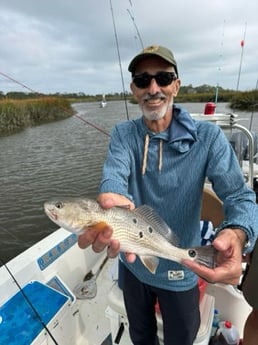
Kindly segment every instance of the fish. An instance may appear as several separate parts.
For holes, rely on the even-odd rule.
[[[147,205],[142,205],[132,210],[123,206],[118,206],[108,209],[103,209],[98,202],[92,199],[84,198],[66,198],[62,199],[54,199],[44,203],[44,209],[46,214],[54,223],[67,230],[78,235],[84,233],[89,227],[93,227],[101,231],[107,226],[112,228],[113,232],[112,238],[120,241],[120,252],[131,252],[136,254],[144,265],[151,273],[155,274],[160,258],[168,259],[183,264],[183,260],[188,259],[211,268],[215,268],[216,249],[211,245],[202,246],[190,248],[180,248],[178,245],[178,238],[168,225],[158,214],[154,209]]]

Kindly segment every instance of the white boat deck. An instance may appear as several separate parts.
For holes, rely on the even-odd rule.
[[[84,334],[75,345],[107,345],[112,343],[110,341],[106,340],[110,334],[110,321],[105,315],[106,310],[108,306],[108,299],[107,297],[113,285],[116,284],[112,280],[111,274],[113,262],[115,260],[110,260],[103,269],[99,276],[97,280],[97,295],[93,299],[89,299],[77,300],[78,305],[79,309],[79,323],[81,326]]]
[[[57,313],[47,325],[57,343],[53,341],[44,329],[40,333],[30,344],[35,345],[109,345],[113,344],[132,345],[128,332],[128,322],[123,303],[122,292],[117,286],[116,260],[110,258],[97,279],[97,293],[94,298],[80,300],[75,298],[67,303]],[[8,267],[19,283],[22,288],[32,281],[37,281],[47,285],[51,279],[57,278],[68,290],[68,295],[72,296],[74,287],[84,279],[86,273],[91,271],[95,274],[103,261],[105,253],[97,254],[88,249],[84,250],[79,249],[76,243],[70,243],[68,250],[65,246],[66,241],[71,239],[71,234],[62,229],[60,229],[35,245],[7,264]],[[194,345],[208,345],[209,337],[214,306],[220,310],[221,319],[228,319],[236,325],[242,335],[243,325],[251,308],[245,301],[241,293],[236,291],[233,286],[216,285],[209,285],[200,307],[202,322],[198,336]],[[1,313],[1,309],[19,290],[16,284],[4,266],[0,270],[0,329],[4,327],[5,318]],[[122,323],[124,327],[124,331],[119,342],[113,342]],[[160,316],[158,316],[158,323],[160,343],[162,345],[162,324]],[[11,342],[12,345],[21,345],[21,342]],[[13,335],[18,331],[12,328]],[[0,332],[0,345],[3,336]],[[52,302],[47,300],[45,305]],[[27,343],[22,343],[22,345],[30,345]]]

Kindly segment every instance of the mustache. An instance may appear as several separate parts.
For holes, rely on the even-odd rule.
[[[157,93],[153,95],[154,94],[149,94],[149,93],[144,96],[143,99],[145,101],[159,99],[164,99],[167,97],[161,92],[159,92]]]

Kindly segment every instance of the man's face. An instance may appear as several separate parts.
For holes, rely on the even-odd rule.
[[[166,86],[160,86],[154,78],[150,78],[150,82],[149,85],[143,88],[136,86],[134,82],[131,83],[131,90],[141,109],[145,118],[152,121],[154,120],[158,120],[164,117],[171,108],[173,103],[173,99],[177,94],[179,90],[180,86],[180,80],[178,79],[172,80],[170,84]],[[167,62],[161,58],[152,56],[154,57],[147,57],[141,61],[137,64],[135,72],[135,77],[144,73],[154,76],[161,72],[175,72],[173,67]]]

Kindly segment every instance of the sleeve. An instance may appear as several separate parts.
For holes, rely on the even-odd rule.
[[[246,252],[251,250],[258,234],[258,207],[256,203],[256,196],[253,190],[247,186],[237,158],[231,145],[228,141],[224,133],[219,129],[216,138],[212,141],[207,171],[207,175],[215,192],[221,200],[222,200],[225,218],[222,224],[218,227],[217,232],[218,232],[226,228],[240,228],[246,233],[249,245],[245,248]]]
[[[107,157],[103,167],[103,173],[99,191],[103,193],[109,192],[116,193],[123,195],[131,200],[132,200],[132,196],[128,193],[128,181],[130,174],[131,168],[131,157],[132,157],[130,148],[129,135],[123,132],[119,131],[118,126],[115,126],[111,133],[111,137],[109,145]]]

